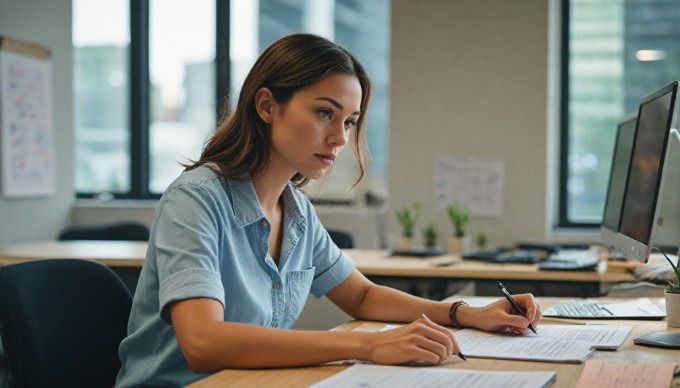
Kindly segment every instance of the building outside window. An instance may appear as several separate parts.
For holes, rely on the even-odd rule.
[[[562,117],[562,139],[559,226],[599,226],[602,219],[618,119],[628,113],[637,111],[640,100],[645,96],[680,78],[680,2],[672,0],[571,0],[563,2],[563,50]]]
[[[73,0],[75,159],[75,187],[79,197],[122,198],[157,198],[183,169],[180,164],[198,158],[203,144],[215,129],[219,102],[224,98],[217,90],[229,90],[233,102],[245,76],[257,57],[267,46],[280,37],[295,32],[313,32],[342,44],[359,57],[374,80],[374,97],[368,123],[368,142],[372,157],[365,183],[348,193],[356,177],[356,168],[351,160],[351,151],[344,152],[346,161],[340,161],[333,169],[333,178],[310,189],[310,196],[351,202],[362,198],[359,194],[386,195],[387,182],[390,4],[389,0],[360,1],[356,0],[139,0]],[[229,26],[229,55],[217,50],[217,26]],[[215,69],[227,62],[230,85],[221,85]]]

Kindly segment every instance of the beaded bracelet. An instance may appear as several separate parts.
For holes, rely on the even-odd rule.
[[[455,328],[462,328],[462,325],[459,324],[457,320],[456,314],[457,310],[460,306],[469,306],[467,305],[469,304],[464,301],[460,300],[453,302],[449,311],[449,317],[451,325]]]

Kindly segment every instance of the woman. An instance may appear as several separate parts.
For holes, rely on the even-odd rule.
[[[452,333],[439,324],[524,333],[530,322],[537,325],[541,315],[530,293],[516,296],[528,319],[512,314],[512,308],[504,299],[484,308],[426,300],[372,283],[353,267],[353,261],[334,245],[301,189],[311,179],[320,179],[350,139],[363,177],[364,123],[369,103],[371,83],[362,65],[345,49],[319,36],[295,33],[274,43],[260,56],[244,82],[235,112],[222,123],[200,156],[166,191],[157,206],[149,247],[136,292],[127,337],[120,345],[121,368],[116,385],[184,385],[224,368],[264,368],[309,365],[344,359],[360,359],[382,364],[426,363],[434,366],[460,350]],[[282,330],[293,326],[310,292],[319,297],[325,295],[349,315],[359,319],[409,323],[402,328],[380,333]]]

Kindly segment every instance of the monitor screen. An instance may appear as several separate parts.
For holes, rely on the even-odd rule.
[[[615,242],[615,238],[619,228],[619,224],[628,174],[628,171],[635,135],[637,112],[623,116],[618,122],[608,186],[608,187],[602,224],[601,229],[601,237],[602,243],[613,246]]]
[[[677,89],[677,81],[642,99],[638,113],[637,127],[624,197],[618,236],[623,236],[623,246],[618,247],[625,253],[646,262],[649,252],[650,237],[656,209],[655,210],[663,168],[665,153],[673,116],[673,111]]]

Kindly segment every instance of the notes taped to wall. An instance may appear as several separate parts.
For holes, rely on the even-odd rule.
[[[3,36],[0,41],[0,167],[2,192],[5,197],[44,196],[54,193],[54,168],[52,111],[51,68],[48,56],[48,49],[42,45],[23,41]]]
[[[490,217],[500,217],[503,213],[504,171],[505,167],[502,159],[497,158],[481,159],[447,157],[439,157],[435,162],[435,180],[434,184],[435,202],[437,210],[443,210],[452,203],[457,202],[467,207],[473,216]]]

